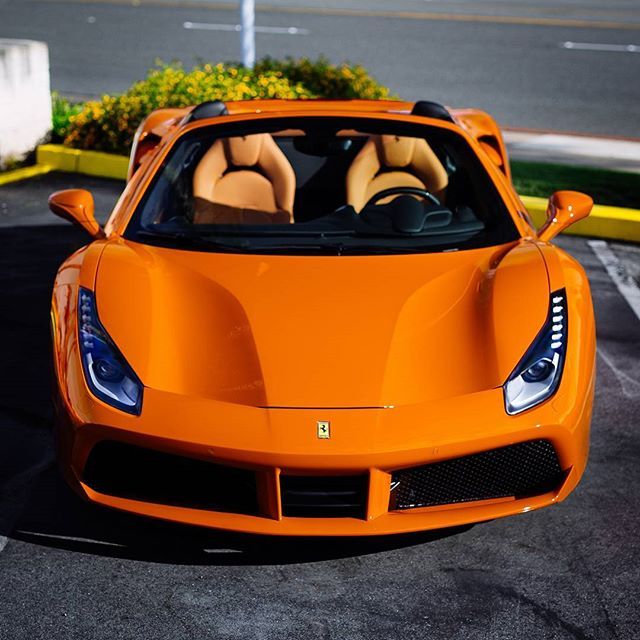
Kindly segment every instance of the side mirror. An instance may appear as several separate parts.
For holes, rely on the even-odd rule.
[[[574,223],[588,216],[592,210],[593,204],[593,199],[589,196],[580,192],[570,191],[557,191],[550,198],[548,204],[545,224],[541,228],[538,233],[539,239],[544,242],[548,242],[557,235]]]
[[[50,195],[48,201],[49,207],[52,212],[62,218],[70,221],[78,225],[88,232],[95,239],[106,237],[104,233],[94,216],[94,202],[92,194],[88,191],[80,189],[70,189],[56,192]]]

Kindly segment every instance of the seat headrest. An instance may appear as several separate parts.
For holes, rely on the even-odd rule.
[[[265,138],[268,134],[255,134],[247,136],[226,138],[225,140],[226,154],[229,162],[236,167],[251,167],[257,164],[264,144]]]
[[[378,153],[382,165],[391,168],[398,168],[407,167],[411,162],[414,155],[416,143],[416,139],[411,137],[403,137],[385,134],[377,137],[378,147]]]

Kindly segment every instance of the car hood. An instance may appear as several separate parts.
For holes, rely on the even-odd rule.
[[[540,251],[530,242],[450,253],[380,256],[273,256],[242,254],[221,254],[161,248],[117,239],[108,243],[100,259],[96,282],[97,309],[101,322],[145,385],[163,391],[261,407],[377,407],[421,403],[500,387],[526,350],[545,321],[549,297],[547,272]]]

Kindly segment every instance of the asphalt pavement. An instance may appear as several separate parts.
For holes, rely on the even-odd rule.
[[[258,56],[317,56],[323,53],[336,62],[346,59],[366,65],[377,78],[403,98],[435,100],[451,106],[475,106],[491,112],[503,127],[520,127],[588,133],[607,136],[640,137],[640,9],[636,0],[606,2],[567,0],[401,0],[391,3],[379,0],[272,0],[258,3],[256,23],[267,32],[257,33]],[[133,81],[140,79],[157,60],[182,60],[188,67],[199,60],[216,61],[239,59],[239,34],[232,29],[238,21],[237,2],[218,3],[205,0],[0,0],[0,36],[43,40],[50,45],[52,88],[66,95],[88,97],[125,90]]]
[[[113,204],[123,183],[73,175],[51,174],[34,180],[0,187],[0,420],[0,636],[1,640],[150,638],[283,639],[516,639],[631,640],[638,637],[640,588],[640,481],[638,417],[640,413],[640,321],[585,238],[560,238],[559,244],[583,262],[591,282],[597,318],[598,342],[598,374],[590,461],[584,480],[566,502],[543,510],[462,529],[377,539],[276,539],[228,534],[160,523],[85,504],[61,482],[54,464],[50,429],[49,304],[51,284],[59,263],[87,239],[81,232],[46,212],[46,194],[70,186],[92,188],[102,220]],[[607,242],[615,258],[614,272],[630,286],[639,274],[640,247]]]

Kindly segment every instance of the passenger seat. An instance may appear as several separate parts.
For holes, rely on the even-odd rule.
[[[240,137],[234,137],[217,140],[202,158],[194,174],[193,193],[195,205],[194,224],[238,224],[293,223],[293,207],[296,184],[294,170],[270,134],[263,133]]]

